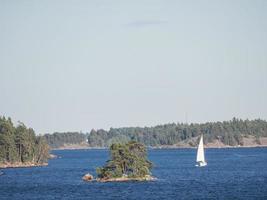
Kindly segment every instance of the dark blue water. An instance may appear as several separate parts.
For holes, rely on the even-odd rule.
[[[149,150],[149,159],[154,162],[155,166],[153,170],[153,175],[159,179],[154,182],[103,183],[95,183],[83,182],[81,178],[84,174],[88,172],[95,175],[95,168],[104,164],[108,157],[108,152],[105,150],[72,150],[54,151],[53,153],[61,157],[50,161],[48,167],[13,169],[4,169],[4,175],[0,176],[0,199],[43,199],[47,200],[52,199],[267,199],[267,148],[241,148],[239,149],[206,149],[206,157],[208,162],[208,166],[203,168],[197,168],[194,163],[196,153],[196,149],[155,150]]]

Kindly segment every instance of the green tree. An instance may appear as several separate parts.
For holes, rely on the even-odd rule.
[[[6,119],[5,117],[0,117],[0,163],[12,163],[19,162],[21,163],[30,162],[34,164],[36,163],[40,164],[41,163],[46,162],[49,155],[49,149],[47,144],[43,137],[36,137],[33,128],[28,128],[22,123],[20,121],[17,127],[14,126],[10,118]]]
[[[260,137],[267,137],[267,121],[258,119],[254,120],[243,120],[234,118],[230,121],[216,122],[210,122],[199,124],[196,123],[192,124],[175,123],[160,125],[152,127],[146,127],[142,128],[140,127],[118,128],[112,128],[108,131],[100,130],[92,130],[88,137],[88,142],[90,146],[95,147],[107,147],[111,144],[115,142],[121,143],[126,142],[132,140],[140,142],[148,146],[170,145],[174,145],[182,141],[184,141],[191,145],[197,145],[191,139],[194,137],[198,137],[199,135],[204,134],[204,143],[212,142],[215,140],[219,140],[226,145],[234,146],[237,145],[244,145],[243,138],[250,135],[256,138],[256,142],[260,143]]]
[[[4,116],[3,118],[0,118],[0,150],[1,152],[0,157],[1,155],[0,160],[3,162],[14,162],[18,159],[18,155],[16,150],[15,139],[15,129],[12,122],[10,118],[9,117],[7,121]]]
[[[47,162],[47,161],[49,157],[49,146],[48,146],[44,137],[39,136],[39,137],[36,138],[35,149],[35,162],[39,164],[39,163],[43,163]]]
[[[107,161],[106,165],[104,167],[98,168],[97,169],[97,173],[99,178],[113,178],[125,176],[138,178],[136,177],[143,177],[150,174],[150,171],[152,167],[152,163],[151,162],[147,160],[147,152],[145,146],[142,144],[134,141],[130,141],[129,143],[123,144],[116,143],[111,145],[110,148],[110,155],[111,159]]]

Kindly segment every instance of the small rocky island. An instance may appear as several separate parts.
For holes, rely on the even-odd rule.
[[[125,144],[112,144],[110,147],[110,154],[111,158],[106,163],[103,167],[97,168],[96,172],[98,177],[97,177],[96,181],[101,182],[114,182],[137,181],[151,181],[157,178],[152,177],[150,171],[153,165],[147,158],[147,153],[146,148],[143,144],[133,141],[131,141]],[[86,174],[83,178],[83,180],[88,181],[94,180],[93,179],[90,174]]]

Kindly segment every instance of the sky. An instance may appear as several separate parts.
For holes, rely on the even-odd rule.
[[[116,0],[78,0],[16,1],[0,0],[0,115],[10,117],[16,122],[21,121],[33,128],[39,134],[58,131],[79,131],[88,132],[92,129],[104,129],[133,126],[152,126],[165,123],[180,122],[196,123],[229,120],[235,117],[245,119],[267,118],[267,0],[205,0],[201,1],[149,0],[120,1]]]

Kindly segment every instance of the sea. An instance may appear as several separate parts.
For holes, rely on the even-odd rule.
[[[75,200],[84,199],[113,199],[117,200],[142,199],[158,200],[167,199],[228,199],[267,199],[267,148],[223,148],[219,149],[205,149],[205,154],[208,165],[205,167],[195,167],[196,149],[152,149],[148,150],[148,158],[154,163],[154,167],[152,171],[153,176],[157,177],[157,181],[145,182],[111,182],[107,183],[91,182],[85,182],[81,179],[84,174],[89,173],[96,175],[95,171],[97,167],[104,165],[109,158],[109,154],[108,150],[91,149],[83,150],[58,150],[51,152],[59,158],[50,160],[48,166],[43,167],[2,169],[4,175],[0,176],[0,199],[26,199],[46,200],[63,199],[71,199]]]

